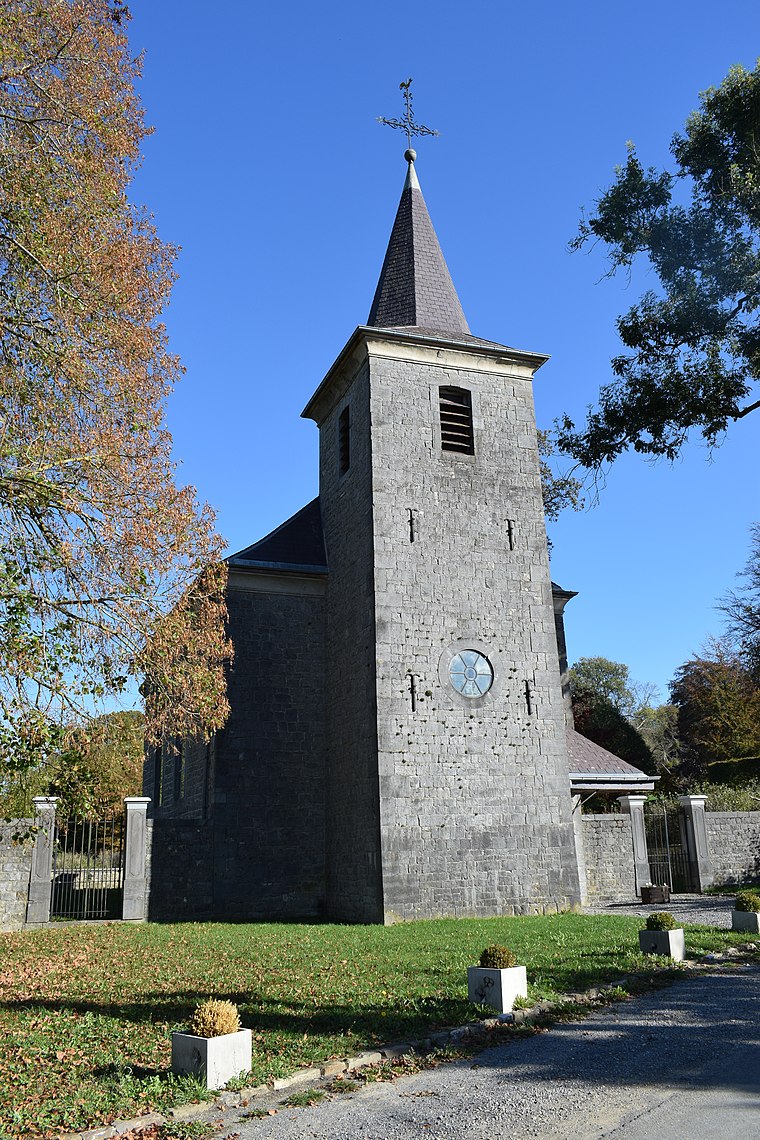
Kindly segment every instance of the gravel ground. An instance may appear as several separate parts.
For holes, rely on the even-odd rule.
[[[631,904],[625,903],[612,903],[596,906],[586,906],[583,912],[593,914],[615,914],[639,916],[645,917],[656,911],[666,911],[685,924],[698,924],[731,929],[731,912],[735,896],[680,895],[666,904],[644,905],[639,901]]]
[[[475,1057],[387,1084],[372,1085],[304,1109],[282,1109],[274,1116],[251,1120],[239,1109],[225,1114],[223,1134],[247,1140],[406,1140],[423,1136],[438,1140],[503,1140],[504,1134],[519,1140],[601,1140],[602,1136],[625,1140],[688,1140],[760,1135],[760,967],[739,966],[706,975],[694,976],[669,987],[610,1007],[581,1022],[559,1025],[546,1032],[489,1049]]]

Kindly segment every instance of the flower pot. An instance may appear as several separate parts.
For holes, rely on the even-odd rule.
[[[504,969],[493,969],[481,967],[468,967],[468,998],[471,1003],[488,1005],[501,1013],[511,1012],[517,996],[527,997],[527,985],[526,968],[522,966],[516,966]]]
[[[662,931],[644,929],[639,931],[639,939],[640,947],[643,953],[660,955],[669,957],[674,960],[679,961],[685,959],[684,932],[682,927],[671,930]]]
[[[732,930],[756,933],[760,933],[760,913],[749,911],[743,911],[734,909],[732,912]]]
[[[666,903],[670,901],[670,890],[666,883],[661,885],[655,885],[643,886],[640,891],[642,903],[648,905]]]
[[[219,1089],[233,1078],[250,1071],[252,1059],[252,1037],[250,1029],[242,1029],[237,1032],[210,1038],[179,1032],[172,1032],[172,1072],[178,1075],[195,1075],[210,1089]]]

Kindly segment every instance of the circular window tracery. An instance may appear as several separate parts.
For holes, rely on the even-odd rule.
[[[452,685],[457,692],[466,697],[481,697],[490,689],[494,678],[493,669],[487,658],[477,650],[461,650],[452,659],[449,666],[449,677]]]

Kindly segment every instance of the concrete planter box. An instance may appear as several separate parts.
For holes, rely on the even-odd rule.
[[[527,997],[527,982],[526,969],[523,965],[504,969],[494,969],[479,967],[468,967],[468,998],[471,1003],[488,1005],[501,1013],[511,1012],[514,1002],[518,996]]]
[[[733,909],[732,912],[732,930],[755,933],[760,933],[760,913],[748,911],[742,911]]]
[[[172,1072],[178,1075],[193,1075],[205,1082],[208,1089],[219,1089],[233,1078],[250,1071],[252,1059],[252,1037],[250,1029],[242,1029],[234,1033],[209,1038],[178,1032],[172,1032]]]
[[[640,947],[643,953],[666,956],[676,961],[682,961],[685,957],[684,932],[682,927],[666,931],[653,931],[645,929],[639,931],[639,939]]]

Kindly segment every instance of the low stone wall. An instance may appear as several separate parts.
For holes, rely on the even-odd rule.
[[[213,838],[211,828],[202,821],[174,819],[148,821],[147,858],[148,893],[148,919],[154,921],[201,921],[212,917],[213,899]]]
[[[598,900],[611,901],[633,901],[637,898],[635,880],[632,831],[630,816],[623,814],[582,815],[582,830],[585,864],[587,895],[590,904]]]
[[[747,879],[760,877],[760,811],[743,811],[739,812],[705,812],[708,850],[714,869],[714,886],[726,884],[741,882]]]
[[[33,825],[33,820],[20,820],[0,824],[0,931],[20,930],[24,925],[26,914],[31,864],[33,849],[33,839],[28,839],[22,842],[14,842],[13,836],[17,833],[22,833]]]

